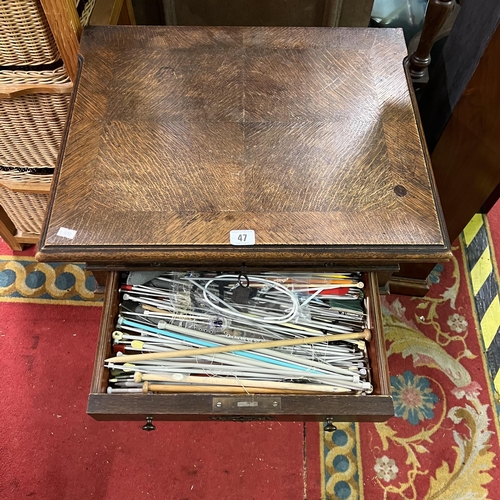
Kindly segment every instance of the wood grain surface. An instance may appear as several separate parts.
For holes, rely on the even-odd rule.
[[[448,256],[448,241],[440,221],[440,212],[403,64],[407,52],[401,30],[305,28],[92,27],[84,33],[81,44],[83,62],[66,143],[61,157],[38,258],[45,260],[68,259],[72,254],[89,262],[115,259],[120,252],[130,262],[148,260],[150,251],[168,260],[207,253],[221,261],[232,254],[252,256],[252,252],[286,250],[280,257],[285,260],[299,254],[306,258],[319,249],[329,258],[356,256],[378,260],[417,260],[431,254],[440,258]],[[254,229],[257,238],[255,247],[230,247],[230,230]],[[57,235],[61,226],[77,231],[72,240]]]

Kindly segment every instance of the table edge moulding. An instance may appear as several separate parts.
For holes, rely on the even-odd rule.
[[[402,61],[404,43],[401,31],[345,28],[281,28],[93,27],[85,31],[82,39],[79,77],[74,94],[63,147],[61,152],[37,259],[44,261],[76,260],[91,263],[151,263],[200,266],[205,262],[222,262],[234,265],[243,261],[254,261],[257,268],[267,261],[281,266],[289,263],[317,266],[348,265],[354,262],[394,264],[414,261],[429,262],[448,258],[450,249],[414,97],[408,78],[407,60]],[[99,168],[108,168],[104,162],[110,157],[89,157],[79,170],[75,168],[74,154],[82,154],[75,138],[82,127],[107,120],[106,110],[95,111],[98,116],[89,118],[84,112],[98,110],[104,101],[99,100],[85,107],[80,94],[82,67],[87,59],[95,59],[96,50],[130,45],[134,48],[151,45],[153,53],[175,43],[169,41],[181,33],[180,51],[193,50],[186,41],[192,35],[201,39],[200,47],[216,38],[219,31],[229,37],[246,33],[257,44],[271,43],[284,44],[288,38],[316,45],[309,51],[315,56],[329,41],[330,32],[338,40],[350,39],[350,53],[355,38],[368,39],[365,44],[376,43],[369,37],[378,37],[380,32],[386,33],[381,41],[398,40],[397,61],[405,68],[392,73],[405,77],[408,109],[413,116],[404,115],[394,118],[415,128],[415,152],[404,153],[421,165],[412,174],[422,177],[415,182],[426,183],[420,193],[432,207],[414,206],[404,200],[413,196],[397,183],[390,198],[384,193],[392,208],[381,213],[394,226],[386,231],[377,220],[377,210],[371,210],[369,206],[349,212],[350,200],[342,200],[346,209],[338,211],[334,208],[310,205],[315,210],[300,211],[300,204],[288,203],[293,208],[286,213],[286,203],[264,200],[275,213],[245,211],[245,206],[237,210],[201,211],[185,211],[182,205],[171,211],[146,210],[146,215],[139,211],[106,206],[91,206],[97,201],[91,190],[99,189],[98,168],[91,164],[97,160]],[[229,231],[237,229],[255,229],[257,243],[253,246],[236,247],[229,244]],[[165,228],[150,236],[139,231],[128,234],[134,224],[148,224],[148,219],[163,220]],[[412,164],[398,165],[399,158],[391,158],[396,178],[406,175],[410,180]],[[67,218],[69,226],[78,233],[74,239],[57,233]],[[390,154],[395,155],[403,149],[386,125],[384,132],[396,145]],[[93,132],[95,147],[103,149],[101,136],[98,128]],[[336,188],[332,171],[326,189]],[[350,177],[345,175],[340,186],[345,189]],[[383,90],[391,84],[390,74],[383,83]],[[69,210],[68,205],[71,201],[76,204],[76,210]],[[360,185],[351,189],[370,190],[367,186]],[[302,192],[299,187],[293,187],[292,195]],[[428,209],[428,213],[414,214],[416,210]],[[304,224],[313,230],[309,233],[300,226]],[[65,175],[65,169],[70,162],[72,170]],[[375,73],[382,80],[385,70]],[[124,123],[130,123],[133,119],[125,116]],[[296,174],[294,182],[305,178]],[[305,53],[308,47],[295,50]],[[149,84],[145,82],[137,95]],[[96,93],[98,98],[103,92],[100,88]],[[207,180],[201,173],[197,179]],[[380,183],[387,190],[389,183]],[[132,85],[139,85],[136,77]],[[377,59],[372,68],[381,62]],[[351,226],[358,231],[348,231]],[[240,227],[246,222],[249,227]]]

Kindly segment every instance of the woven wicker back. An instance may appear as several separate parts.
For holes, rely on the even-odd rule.
[[[38,235],[40,233],[48,200],[48,195],[44,194],[33,194],[29,193],[13,192],[0,186],[0,198],[2,207],[15,225],[17,230],[25,235],[30,234]]]
[[[54,167],[56,160],[69,107],[70,94],[34,94],[21,96],[10,99],[0,99],[0,165],[7,167]]]
[[[17,237],[22,238],[22,244],[35,242],[40,232],[48,200],[48,193],[69,107],[71,86],[76,74],[78,38],[82,25],[88,24],[96,0],[0,0],[0,206],[16,230],[7,237],[14,249],[20,249]],[[50,89],[51,85],[58,86],[57,90]],[[78,8],[72,9],[72,2]],[[42,68],[35,66],[50,65]]]
[[[57,61],[60,57],[55,41],[42,8],[38,0],[0,0],[0,66],[16,66],[48,64]]]

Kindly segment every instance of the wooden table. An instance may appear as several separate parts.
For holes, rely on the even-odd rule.
[[[449,256],[449,247],[411,90],[403,63],[407,51],[401,30],[302,28],[95,27],[85,31],[81,43],[82,63],[66,139],[54,183],[46,223],[37,257],[46,261],[84,261],[95,270],[98,278],[108,277],[108,301],[97,359],[103,361],[117,308],[117,274],[109,272],[128,269],[240,269],[244,262],[249,270],[296,270],[355,269],[368,272],[373,296],[373,314],[379,327],[372,353],[377,388],[373,403],[347,408],[345,398],[331,406],[332,397],[312,411],[310,401],[284,411],[283,417],[339,415],[343,418],[386,418],[392,411],[378,304],[377,279],[383,287],[399,263],[442,260]],[[152,412],[171,419],[173,412],[160,403],[145,408],[143,400],[103,395],[106,373],[97,367],[93,387],[95,413],[103,419],[120,412],[122,419]],[[231,231],[254,230],[255,244],[239,246],[230,243]],[[202,413],[210,406],[206,395],[193,395],[186,404],[194,411]],[[185,406],[176,415],[189,413]]]

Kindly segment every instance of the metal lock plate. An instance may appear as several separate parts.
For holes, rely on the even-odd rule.
[[[247,396],[249,397],[214,397],[213,400],[212,407],[213,411],[218,412],[225,413],[229,412],[246,414],[251,413],[270,413],[281,412],[281,397],[258,396],[260,397]]]

